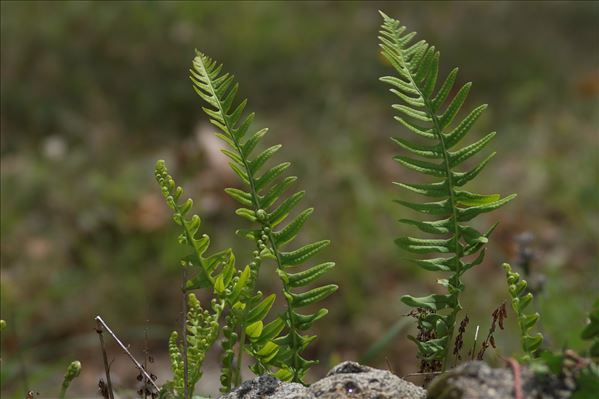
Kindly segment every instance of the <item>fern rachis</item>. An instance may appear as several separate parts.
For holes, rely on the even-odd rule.
[[[482,262],[485,250],[484,246],[495,225],[484,234],[465,224],[479,214],[491,211],[510,201],[515,195],[502,198],[497,194],[482,195],[459,189],[476,177],[494,154],[487,157],[472,169],[466,172],[457,172],[455,168],[482,150],[494,136],[494,131],[473,143],[455,151],[451,150],[467,133],[487,106],[482,105],[474,109],[453,129],[449,129],[465,101],[471,86],[470,82],[461,87],[443,111],[440,110],[448,98],[456,79],[457,69],[452,70],[435,95],[439,66],[439,52],[423,40],[410,45],[415,33],[404,34],[405,28],[396,20],[381,13],[384,19],[379,38],[381,42],[382,53],[400,76],[383,76],[382,81],[392,86],[391,92],[401,99],[401,104],[392,105],[401,114],[394,118],[422,141],[417,141],[400,138],[392,139],[403,151],[416,157],[399,156],[393,157],[396,161],[409,169],[440,179],[432,183],[422,184],[396,183],[406,190],[434,199],[430,202],[420,203],[398,200],[400,204],[417,212],[436,217],[434,221],[403,219],[399,222],[414,226],[423,233],[443,238],[425,238],[401,237],[396,242],[404,250],[417,254],[444,254],[442,257],[416,259],[415,263],[426,270],[451,273],[450,278],[437,281],[447,288],[448,293],[416,298],[409,295],[402,296],[402,301],[412,307],[427,309],[431,313],[424,313],[419,321],[423,327],[431,331],[434,338],[426,342],[417,342],[421,359],[426,362],[442,362],[445,369],[458,313],[461,309],[459,295],[465,288],[460,278],[466,270]],[[473,255],[474,259],[465,262],[464,258]]]

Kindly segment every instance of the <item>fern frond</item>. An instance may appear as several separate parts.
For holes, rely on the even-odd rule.
[[[539,313],[528,314],[524,313],[525,308],[529,305],[533,298],[533,294],[527,291],[527,281],[520,279],[519,273],[513,272],[509,264],[504,263],[503,267],[505,271],[508,285],[508,291],[512,299],[512,307],[517,316],[520,333],[521,344],[524,354],[521,358],[521,362],[527,362],[531,360],[543,341],[543,336],[540,332],[532,336],[530,332],[540,317]]]
[[[210,243],[210,239],[206,234],[199,235],[201,220],[199,216],[195,214],[190,217],[188,215],[193,205],[193,201],[189,199],[182,201],[181,196],[184,190],[174,182],[173,177],[169,175],[168,170],[164,161],[160,160],[156,162],[155,176],[168,206],[173,212],[173,221],[183,229],[179,237],[179,243],[187,246],[192,250],[191,254],[182,259],[182,266],[192,270],[194,274],[186,282],[185,288],[187,291],[200,288],[212,288],[218,293],[230,284],[236,273],[234,262],[235,259],[231,249],[220,250],[206,257]]]
[[[456,81],[457,68],[452,71],[437,90],[440,52],[423,40],[411,44],[416,33],[405,33],[406,28],[398,21],[382,13],[383,21],[379,37],[382,54],[395,70],[398,76],[384,76],[380,80],[392,86],[391,91],[400,101],[391,107],[400,113],[394,118],[413,135],[392,139],[404,152],[393,159],[407,168],[435,178],[433,183],[395,183],[407,190],[435,200],[428,202],[413,202],[398,200],[400,204],[419,213],[430,216],[433,220],[402,219],[401,222],[411,225],[424,233],[443,237],[433,238],[402,237],[395,242],[407,252],[425,255],[444,254],[445,257],[415,259],[418,265],[427,270],[451,273],[450,279],[439,280],[448,289],[448,294],[416,298],[406,295],[401,300],[412,307],[429,309],[433,312],[424,316],[423,323],[429,322],[434,339],[419,344],[419,356],[426,361],[446,361],[456,321],[456,315],[462,309],[458,298],[464,287],[460,277],[466,270],[481,262],[484,255],[484,246],[491,232],[481,233],[464,224],[480,214],[492,211],[513,199],[515,194],[501,199],[498,195],[480,195],[459,189],[477,176],[487,163],[492,155],[486,158],[469,171],[455,170],[467,160],[480,153],[495,136],[494,132],[466,146],[455,148],[467,134],[486,107],[486,104],[473,109],[462,121],[454,122],[465,103],[472,83],[464,84],[450,100],[449,96]],[[463,261],[464,256],[475,255],[475,260],[469,263]]]
[[[304,359],[300,354],[312,339],[300,333],[325,313],[324,309],[303,318],[298,309],[323,299],[337,289],[336,285],[329,285],[301,293],[293,292],[291,288],[299,288],[315,279],[295,279],[295,285],[289,284],[289,274],[286,269],[303,263],[329,245],[329,241],[319,241],[294,250],[283,252],[280,248],[291,243],[312,211],[307,209],[301,212],[284,227],[275,229],[293,214],[304,195],[303,190],[284,197],[296,178],[292,176],[282,177],[291,164],[286,161],[267,168],[268,162],[281,147],[277,144],[256,154],[256,148],[268,130],[263,129],[254,132],[250,129],[254,116],[253,112],[244,117],[247,100],[236,101],[237,85],[231,75],[221,72],[222,66],[199,51],[194,59],[190,77],[196,92],[208,105],[202,108],[212,123],[222,132],[217,135],[229,146],[224,152],[230,159],[229,165],[245,185],[245,189],[226,189],[227,193],[243,206],[235,212],[254,224],[254,228],[243,234],[255,241],[258,253],[262,259],[273,258],[283,285],[283,291],[287,304],[287,310],[274,325],[263,326],[260,330],[258,323],[245,333],[252,345],[262,341],[269,345],[254,354],[266,354],[261,364],[280,368],[274,375],[284,380],[302,381],[304,374],[314,362]],[[284,326],[284,335],[276,338],[280,331],[280,326]],[[268,332],[268,338],[275,338],[270,345],[264,336]],[[319,276],[318,271],[324,270],[318,267],[313,274]],[[276,348],[277,352],[268,352],[267,348]]]

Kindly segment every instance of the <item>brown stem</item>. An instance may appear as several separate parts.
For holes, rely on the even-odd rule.
[[[150,321],[146,320],[146,326],[144,330],[144,364],[143,366],[146,371],[148,367],[148,359],[149,349],[148,340],[148,336],[147,323]],[[144,383],[143,388],[143,395],[144,399],[147,399],[147,391],[148,393],[147,384],[147,378],[143,378]]]
[[[420,372],[410,373],[403,376],[401,377],[403,378],[419,376],[434,376],[446,373],[447,372],[439,371],[433,371],[431,372]]]
[[[143,367],[135,358],[126,347],[113,332],[103,320],[99,315],[94,318],[112,337],[117,343],[120,347],[128,356],[135,365],[138,370],[144,375],[157,391],[160,391],[160,389],[155,383],[151,377],[146,371]]]
[[[103,338],[103,327],[97,317],[96,320],[97,324],[96,331],[98,334],[100,342],[104,365],[106,377],[107,387],[109,399],[114,399],[114,397],[111,380],[110,375],[110,369],[107,358],[107,355]]]
[[[182,319],[182,329],[183,351],[184,377],[184,399],[188,399],[190,397],[189,394],[188,382],[189,378],[188,361],[188,353],[187,330],[187,303],[186,299],[185,286],[187,278],[187,270],[185,267],[183,270],[182,299],[183,316]]]
[[[507,361],[511,368],[512,368],[514,381],[514,387],[515,399],[523,399],[522,385],[521,378],[521,369],[520,365],[516,359],[510,357]]]

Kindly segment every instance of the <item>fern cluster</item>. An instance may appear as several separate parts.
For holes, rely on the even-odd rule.
[[[505,271],[508,285],[508,291],[512,299],[512,307],[516,314],[518,319],[518,325],[520,329],[520,337],[522,349],[525,354],[521,357],[521,361],[527,362],[531,360],[543,341],[543,336],[539,333],[531,336],[531,330],[534,326],[540,317],[539,313],[528,314],[524,313],[525,308],[530,304],[533,298],[533,294],[527,291],[527,281],[520,279],[519,273],[512,271],[510,264],[504,263],[503,267]]]
[[[223,346],[221,383],[223,391],[230,391],[231,383],[240,383],[241,352],[246,351],[256,358],[258,365],[266,357],[271,356],[276,349],[271,341],[278,333],[282,327],[279,322],[272,322],[263,327],[263,321],[274,301],[274,295],[261,300],[262,293],[253,293],[259,256],[255,253],[255,259],[241,271],[236,268],[234,255],[231,249],[225,249],[206,256],[211,239],[206,235],[199,235],[201,220],[199,215],[187,216],[193,204],[191,198],[181,202],[182,189],[169,174],[164,161],[157,161],[155,175],[168,205],[173,212],[173,221],[183,229],[178,241],[191,249],[191,253],[181,259],[182,268],[190,272],[184,287],[185,292],[200,288],[209,289],[214,293],[211,304],[212,314],[207,310],[202,309],[195,296],[191,294],[188,297],[189,312],[186,316],[187,343],[179,344],[177,332],[173,333],[169,341],[169,349],[174,378],[167,387],[174,397],[181,397],[185,389],[185,375],[188,379],[187,392],[192,392],[195,384],[201,376],[201,364],[206,352],[218,337],[222,317],[225,312],[223,331],[224,335]],[[242,340],[239,344],[238,366],[233,366],[233,348],[247,330],[251,331],[252,346],[247,348]],[[185,371],[185,360],[189,365]]]
[[[208,236],[198,234],[201,223],[199,215],[187,216],[193,204],[191,199],[181,200],[182,190],[168,173],[164,160],[157,162],[155,175],[168,205],[173,212],[173,221],[183,229],[178,241],[191,249],[191,253],[180,262],[190,276],[185,283],[184,290],[209,289],[213,294],[211,310],[203,310],[194,295],[188,295],[189,311],[186,318],[187,342],[181,344],[177,332],[172,333],[169,344],[174,379],[165,386],[172,396],[179,397],[186,392],[192,392],[201,375],[201,364],[208,349],[218,337],[222,326],[221,391],[226,392],[241,382],[241,365],[244,352],[256,360],[250,367],[257,374],[270,373],[282,380],[302,382],[306,372],[316,361],[304,359],[301,352],[317,337],[304,334],[315,321],[326,315],[327,310],[322,308],[312,313],[300,313],[300,309],[320,301],[335,291],[338,286],[329,284],[306,290],[307,286],[335,265],[330,261],[295,272],[290,271],[300,266],[330,243],[326,239],[290,250],[282,250],[293,241],[314,209],[310,208],[295,213],[296,207],[305,194],[302,190],[286,196],[286,192],[297,179],[295,176],[282,177],[291,164],[286,161],[266,169],[266,164],[281,146],[276,145],[252,155],[268,129],[263,129],[249,134],[254,114],[243,117],[246,99],[236,104],[237,84],[233,84],[233,76],[221,73],[221,66],[199,52],[193,62],[191,77],[195,90],[208,105],[204,110],[221,132],[216,134],[229,146],[221,151],[231,159],[230,166],[246,186],[246,190],[227,188],[226,192],[243,206],[235,212],[253,223],[252,227],[237,232],[255,242],[252,259],[242,271],[235,268],[235,256],[230,248],[207,255],[210,240]],[[272,260],[283,288],[283,296],[287,305],[285,311],[269,322],[265,322],[276,298],[275,293],[265,297],[255,287],[258,274],[264,260]]]
[[[193,62],[191,77],[196,93],[208,104],[203,109],[213,123],[221,132],[216,135],[228,146],[221,151],[230,159],[229,165],[245,185],[245,189],[229,188],[224,190],[242,206],[235,212],[252,223],[252,228],[238,231],[244,236],[255,242],[257,255],[262,259],[273,260],[283,288],[283,295],[287,305],[286,310],[270,327],[269,334],[283,326],[283,333],[269,345],[274,350],[267,357],[263,357],[254,369],[257,373],[270,372],[282,380],[302,381],[307,369],[316,362],[305,359],[300,353],[317,337],[304,335],[304,331],[311,327],[314,322],[326,315],[327,310],[323,308],[315,312],[306,314],[300,313],[299,309],[320,301],[335,291],[338,287],[333,284],[325,285],[305,291],[296,291],[304,288],[334,266],[333,262],[326,262],[292,274],[290,270],[303,264],[329,244],[328,240],[318,241],[286,252],[283,248],[293,242],[313,210],[309,208],[297,213],[284,227],[280,227],[294,210],[306,193],[302,190],[286,196],[287,191],[297,178],[293,176],[283,177],[291,163],[285,162],[266,168],[267,163],[282,146],[274,145],[255,154],[256,148],[268,129],[252,131],[251,126],[255,114],[243,115],[247,100],[237,101],[238,85],[229,73],[221,73],[222,66],[203,54],[198,52]],[[251,343],[259,342],[260,325],[254,329],[245,331]]]
[[[485,252],[485,245],[495,225],[485,232],[480,232],[466,223],[480,214],[494,210],[511,200],[515,195],[502,198],[497,194],[483,195],[467,191],[462,188],[479,174],[495,153],[489,155],[469,170],[460,170],[465,161],[478,154],[494,137],[494,131],[466,146],[458,146],[485,109],[486,105],[476,107],[457,123],[453,123],[466,100],[471,84],[467,83],[449,100],[457,75],[457,68],[452,70],[437,89],[440,52],[423,40],[412,43],[416,33],[406,33],[406,29],[400,22],[381,13],[384,19],[379,38],[383,55],[396,71],[397,76],[385,76],[380,80],[392,86],[391,91],[400,101],[392,107],[400,114],[394,118],[412,134],[411,138],[396,137],[392,139],[404,152],[393,159],[404,167],[434,178],[428,183],[395,183],[406,190],[430,198],[430,202],[412,202],[398,199],[399,204],[431,218],[426,220],[403,219],[399,220],[435,238],[401,237],[395,242],[406,251],[423,256],[412,260],[425,270],[447,273],[448,277],[437,281],[447,290],[447,294],[435,294],[423,297],[403,296],[402,301],[412,307],[425,309],[430,312],[420,319],[421,327],[428,331],[431,338],[424,342],[416,341],[421,360],[446,363],[458,313],[461,309],[459,295],[465,289],[461,277],[466,271],[482,262]]]

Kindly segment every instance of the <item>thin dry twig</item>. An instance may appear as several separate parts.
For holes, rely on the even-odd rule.
[[[102,352],[105,371],[106,377],[106,386],[105,386],[109,399],[114,399],[114,397],[110,375],[110,367],[108,363],[107,354],[103,338],[103,327],[99,320],[98,321],[99,315],[96,319],[97,324],[96,331],[98,334]]]
[[[442,371],[433,371],[431,372],[420,372],[410,373],[403,376],[401,378],[413,377],[418,376],[434,376],[446,373]]]
[[[478,324],[476,327],[475,334],[473,342],[473,346],[471,351],[469,354],[471,358],[473,361],[476,353],[476,347],[478,338],[479,330],[480,326]]]
[[[160,389],[155,383],[151,377],[125,346],[108,326],[99,315],[94,318],[112,337],[117,343],[121,348],[128,356],[135,365],[138,370],[144,375],[157,391],[160,391]]]

